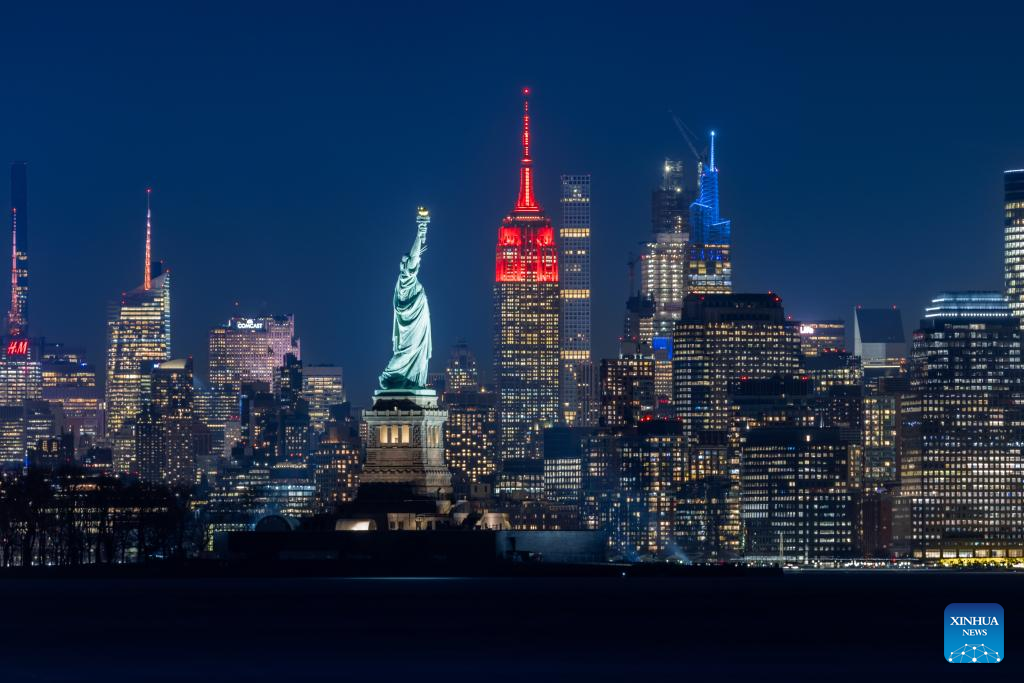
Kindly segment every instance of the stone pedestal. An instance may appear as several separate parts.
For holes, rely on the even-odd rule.
[[[397,492],[405,492],[412,497],[448,501],[452,495],[451,475],[444,461],[443,448],[443,424],[447,417],[447,411],[438,408],[436,391],[423,389],[419,390],[380,390],[374,393],[373,408],[362,412],[367,426],[366,461],[360,476],[360,487],[356,500],[365,502],[381,493],[393,498]]]

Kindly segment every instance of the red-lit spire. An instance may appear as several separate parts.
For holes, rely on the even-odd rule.
[[[530,137],[529,122],[528,99],[530,92],[530,88],[523,88],[523,129],[522,134],[523,156],[521,162],[519,192],[515,210],[518,211],[539,212],[540,208],[535,199],[532,172],[532,162],[530,154]]]
[[[143,287],[145,291],[151,289],[151,209],[150,204],[151,188],[146,188],[147,205],[146,224],[145,260],[144,271],[144,278]]]

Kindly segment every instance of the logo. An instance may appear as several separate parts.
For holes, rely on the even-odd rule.
[[[1000,663],[1004,657],[1004,612],[1002,607],[995,603],[952,603],[946,607],[944,614],[944,657],[948,663],[978,664],[983,663]]]
[[[25,356],[28,354],[29,344],[29,339],[11,339],[7,346],[7,356]]]

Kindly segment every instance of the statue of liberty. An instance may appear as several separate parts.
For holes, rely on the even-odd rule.
[[[429,360],[432,354],[431,332],[429,306],[425,292],[418,278],[422,254],[426,251],[426,234],[430,219],[429,212],[420,206],[417,211],[417,234],[410,250],[401,259],[399,276],[394,290],[393,355],[379,379],[381,390],[410,390],[425,389],[427,382]]]

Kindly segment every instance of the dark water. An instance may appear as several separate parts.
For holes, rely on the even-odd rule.
[[[187,680],[236,681],[562,681],[807,680],[912,681],[932,679],[1024,680],[1024,574],[806,573],[776,578],[675,579],[419,579],[0,580],[0,681],[41,680],[156,681]],[[998,602],[1006,609],[1006,660],[999,665],[948,665],[942,658],[942,612],[949,602]]]

